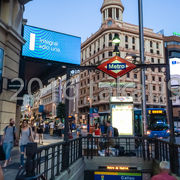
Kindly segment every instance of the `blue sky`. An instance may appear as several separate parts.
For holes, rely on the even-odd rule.
[[[60,32],[74,35],[82,38],[82,42],[93,33],[97,31],[101,25],[101,15],[100,10],[103,0],[33,0],[26,5],[25,8],[24,18],[28,20],[28,25],[44,28]],[[165,35],[172,35],[173,32],[177,32],[180,33],[180,25],[179,21],[180,13],[179,9],[180,7],[180,0],[143,0],[144,22],[144,26],[153,29],[155,33],[159,31],[164,28]],[[125,8],[123,20],[126,22],[138,25],[138,10],[137,6],[138,0],[121,0]]]

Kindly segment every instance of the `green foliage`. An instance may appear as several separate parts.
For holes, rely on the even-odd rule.
[[[64,104],[60,102],[57,107],[57,117],[62,119],[65,118],[66,114],[64,113],[66,112],[65,109],[65,104]]]

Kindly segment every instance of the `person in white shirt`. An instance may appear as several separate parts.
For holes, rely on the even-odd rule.
[[[54,128],[54,122],[52,120],[49,124],[50,130],[50,135],[53,136]]]

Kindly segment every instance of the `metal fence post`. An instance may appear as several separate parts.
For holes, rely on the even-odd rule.
[[[69,166],[69,141],[65,141],[62,145],[62,171],[66,170]]]

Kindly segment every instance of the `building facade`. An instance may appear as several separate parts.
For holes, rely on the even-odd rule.
[[[104,0],[101,8],[102,20],[100,29],[95,33],[89,37],[86,41],[82,43],[81,50],[81,66],[97,65],[101,64],[114,56],[113,52],[114,48],[112,41],[115,34],[118,34],[120,38],[119,50],[120,52],[120,57],[125,58],[129,54],[134,54],[139,56],[139,27],[136,25],[130,24],[123,21],[123,17],[124,7],[121,0]],[[99,87],[99,82],[114,82],[115,79],[102,72],[98,71],[94,72],[86,71],[80,73],[79,107],[80,118],[81,118],[88,114],[90,106],[98,108],[100,112],[105,112],[109,111],[109,100],[110,96],[116,96],[116,88],[103,88]],[[146,93],[147,107],[166,107],[165,74],[164,76],[165,68],[153,68],[151,69],[146,69]],[[152,29],[144,28],[145,61],[146,64],[155,63],[164,63],[164,49],[163,36],[160,34],[154,33]],[[119,92],[119,96],[132,96],[134,99],[134,104],[136,108],[140,108],[142,99],[141,98],[141,83],[140,71],[134,70],[120,78],[120,82],[135,82],[135,88],[121,88]],[[89,83],[94,84],[92,89]],[[90,95],[91,88],[93,93]],[[138,61],[141,59],[137,58],[136,60]],[[89,96],[91,101],[89,101]]]
[[[61,77],[60,77],[56,80],[54,80],[49,84],[43,88],[41,89],[33,95],[33,104],[31,108],[32,116],[37,117],[42,115],[41,111],[40,113],[39,110],[39,106],[42,105],[44,110],[45,117],[51,119],[52,119],[56,118],[57,114],[57,107],[60,102],[65,103],[66,91],[66,75],[65,75]],[[79,91],[78,93],[79,85],[79,71],[78,73],[74,73],[74,71],[70,79],[71,82],[69,99],[69,115],[70,115],[74,116],[77,121],[78,119],[78,103]]]
[[[180,65],[179,66],[180,60],[180,34],[174,32],[172,36],[165,36],[164,39],[165,48],[167,49],[168,53],[169,59],[171,74],[171,86],[173,110],[173,117],[175,121],[179,121],[180,123],[180,73],[178,72]],[[176,63],[173,65],[172,64],[172,60],[174,59]],[[172,67],[173,66],[175,66],[175,69]]]
[[[18,120],[20,117],[20,107],[17,107],[16,91],[7,89],[7,83],[8,79],[11,80],[15,78],[19,77],[19,63],[20,59],[21,47],[25,42],[22,37],[21,35],[22,21],[24,9],[24,4],[28,2],[28,1],[9,0],[9,1],[5,0],[1,0],[0,3],[0,43],[1,55],[0,64],[2,65],[1,70],[2,80],[0,86],[1,84],[2,90],[0,96],[0,135],[2,135],[4,127],[8,124],[9,124],[9,119],[11,118],[16,119],[16,124],[18,124]]]

